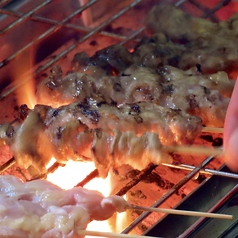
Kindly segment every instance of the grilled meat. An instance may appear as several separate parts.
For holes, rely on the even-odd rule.
[[[203,73],[213,73],[222,70],[227,70],[228,72],[236,68],[238,64],[238,53],[236,45],[238,35],[237,20],[238,14],[236,14],[226,21],[222,21],[218,23],[214,23],[208,20],[192,16],[186,13],[172,5],[162,5],[164,4],[153,7],[146,18],[146,28],[152,33],[159,33],[159,35],[164,34],[166,40],[162,43],[156,39],[159,39],[156,35],[151,38],[155,40],[153,46],[153,52],[159,52],[165,48],[170,52],[170,56],[166,58],[168,64],[184,69],[188,69],[200,63]],[[173,54],[175,60],[170,64],[169,60],[173,59]],[[167,42],[174,42],[172,44]]]
[[[185,46],[180,44],[176,44],[169,40],[162,34],[158,33],[159,34],[155,34],[150,37],[144,37],[141,41],[136,47],[132,53],[133,57],[133,62],[137,65],[139,65],[145,67],[154,68],[158,68],[166,65],[177,66],[179,65],[181,60],[181,56],[186,49],[186,47]]]
[[[187,85],[199,85],[205,87],[209,90],[218,90],[221,94],[222,96],[230,98],[233,90],[235,81],[229,79],[227,74],[223,71],[219,71],[213,74],[202,74],[200,70],[200,65],[196,65],[198,66],[191,68],[188,70],[181,70],[181,69],[170,66],[165,66],[160,68],[159,70],[159,74],[161,74],[164,80],[168,83]]]
[[[176,143],[177,144],[184,144],[193,142],[197,134],[201,131],[202,127],[201,121],[198,117],[190,115],[180,110],[175,110],[161,107],[159,105],[147,102],[142,102],[135,104],[118,107],[101,102],[97,103],[95,100],[85,99],[84,101],[75,102],[66,106],[63,106],[56,109],[52,108],[47,113],[44,122],[46,126],[64,127],[65,119],[68,124],[73,120],[79,121],[89,129],[101,129],[112,130],[116,129],[123,132],[130,131],[134,131],[137,135],[141,135],[148,131],[158,133],[160,139],[163,144],[168,145]]]
[[[214,34],[218,33],[221,27],[220,25],[207,20],[202,18],[198,18],[191,15],[182,11],[171,4],[159,4],[154,6],[151,10],[146,17],[146,21],[145,23],[148,30],[153,33],[158,32],[164,33],[168,38],[174,40],[178,42],[190,42],[196,40],[199,38],[211,38]]]
[[[110,167],[117,167],[123,164],[128,164],[133,166],[134,168],[141,169],[151,162],[159,164],[162,160],[169,161],[168,156],[163,150],[162,144],[164,145],[192,143],[195,138],[202,128],[201,120],[197,117],[191,116],[179,110],[167,109],[152,103],[143,102],[136,104],[119,107],[103,103],[97,104],[92,100],[86,100],[82,102],[76,102],[69,105],[56,108],[52,108],[48,106],[38,105],[31,111],[23,122],[18,122],[13,126],[8,124],[1,126],[0,136],[10,147],[19,166],[26,169],[32,167],[40,173],[46,171],[46,166],[53,156],[59,163],[65,163],[69,160],[89,160],[94,162],[102,177],[106,176]]]
[[[102,68],[109,75],[115,75],[121,72],[122,72],[129,66],[133,63],[133,58],[129,51],[123,46],[119,45],[112,45],[100,50],[95,52],[95,54],[91,57],[90,57],[84,52],[76,54],[72,62],[72,66],[73,70],[78,70],[85,67],[86,66],[96,66]]]
[[[102,76],[101,70],[98,77],[97,69],[93,66],[91,74],[84,74],[80,72],[71,73],[65,77],[60,77],[50,78],[43,82],[38,88],[37,94],[38,98],[38,103],[44,104],[48,104],[54,107],[76,101],[81,101],[85,98],[92,98],[99,102],[104,101],[108,104],[124,105],[128,104],[132,104],[145,101],[157,104],[165,107],[184,111],[193,115],[199,116],[202,120],[204,125],[209,126],[221,127],[223,126],[227,105],[228,107],[229,99],[222,96],[230,97],[234,83],[229,80],[225,72],[220,72],[210,75],[203,75],[195,69],[191,69],[186,72],[170,66],[166,66],[156,70],[133,65],[126,69],[122,74],[115,77],[106,75]],[[55,88],[49,88],[48,84],[55,85]],[[87,71],[91,70],[87,66]]]
[[[106,75],[105,71],[98,67],[93,66],[89,66],[82,70],[86,72],[77,72],[71,73],[64,77],[60,75],[51,76],[45,80],[41,82],[37,88],[36,94],[38,103],[52,106],[56,107],[68,104],[75,101],[83,101],[84,97],[93,98],[98,101],[105,101],[108,103],[112,102],[112,97],[115,102],[123,100],[123,95],[119,87],[120,85],[116,77],[110,77]]]
[[[0,176],[0,184],[1,188],[0,197],[1,204],[0,219],[0,237],[9,238],[35,238],[58,237],[66,238],[69,237],[73,238],[80,237],[77,231],[85,229],[91,220],[105,220],[111,217],[113,213],[125,211],[128,204],[124,199],[118,196],[113,196],[105,197],[100,193],[96,191],[92,191],[79,187],[68,190],[64,190],[47,181],[40,180],[36,180],[24,183],[15,177],[13,176]]]
[[[162,96],[160,100],[165,102],[165,106],[172,108],[179,108],[193,115],[199,116],[202,120],[204,125],[211,126],[219,127],[223,127],[226,113],[230,98],[234,85],[234,81],[229,80],[225,72],[217,72],[216,74],[206,75],[201,75],[196,69],[192,69],[185,71],[169,66],[167,66],[160,69],[160,73],[166,81],[163,87],[170,89],[165,91],[165,97]],[[172,92],[172,96],[170,96],[171,90]]]
[[[190,74],[185,77],[181,76],[181,71],[175,69],[171,67],[167,67],[161,68],[160,73],[161,77],[145,68],[136,68],[130,67],[125,73],[126,76],[122,76],[120,81],[123,88],[125,88],[125,99],[126,103],[131,103],[139,101],[144,101],[153,102],[164,107],[181,110],[191,114],[199,116],[201,118],[204,125],[208,126],[223,127],[226,110],[229,102],[229,98],[224,98],[217,90],[210,89],[202,85],[204,85],[206,81],[208,86],[214,87],[216,85],[212,79],[219,77],[219,74],[215,75],[207,80],[203,77]],[[196,82],[198,81],[202,84],[200,85]],[[223,81],[226,82],[227,76],[225,80]],[[233,86],[233,83],[229,84]]]

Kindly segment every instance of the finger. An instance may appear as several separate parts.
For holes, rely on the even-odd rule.
[[[226,148],[230,137],[235,129],[238,128],[238,82],[236,82],[231,98],[227,111],[225,120],[224,129],[223,145],[225,150],[227,150],[227,148]]]
[[[224,151],[224,156],[226,164],[233,172],[238,172],[238,127],[234,130],[229,139],[227,142],[226,147]]]

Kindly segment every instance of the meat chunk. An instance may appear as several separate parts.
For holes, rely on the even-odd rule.
[[[73,60],[72,63],[73,68],[78,70],[85,66],[96,66],[102,68],[109,75],[114,75],[119,73],[123,71],[129,66],[132,64],[132,56],[130,53],[124,46],[120,45],[112,45],[96,52],[95,53],[92,57],[87,56],[87,54],[83,52],[75,55]]]
[[[121,84],[124,89],[125,87],[125,103],[134,103],[140,101],[152,102],[167,108],[171,108],[177,110],[181,110],[200,117],[205,126],[223,127],[226,112],[229,102],[229,97],[225,98],[216,88],[223,88],[225,84],[229,89],[225,90],[227,96],[231,93],[233,86],[233,82],[229,82],[225,73],[223,74],[224,78],[222,80],[218,80],[219,74],[205,77],[199,74],[198,75],[191,73],[191,71],[184,72],[178,69],[168,66],[160,68],[159,75],[149,69],[140,67],[130,67],[125,72],[125,76],[121,76]],[[224,82],[224,84],[217,82],[219,81]],[[134,81],[130,81],[132,77]]]
[[[164,107],[184,111],[193,115],[199,116],[202,120],[204,125],[219,127],[223,126],[227,106],[229,102],[229,97],[232,92],[234,82],[230,80],[225,72],[219,72],[215,74],[203,74],[197,70],[198,66],[189,70],[185,71],[169,66],[160,67],[156,69],[149,68],[133,65],[116,77],[112,76],[103,76],[97,77],[80,73],[72,73],[62,78],[58,78],[54,79],[55,88],[46,87],[50,79],[40,85],[37,92],[39,103],[49,105],[56,107],[60,105],[66,105],[71,102],[82,101],[86,98],[91,98],[98,103],[104,102],[109,105],[113,104],[118,106],[123,105],[132,104],[144,101],[154,103]],[[192,94],[194,99],[194,103],[189,102]],[[214,113],[218,114],[214,122]]]
[[[154,106],[154,114],[151,105],[142,104],[119,108],[112,106],[103,104],[98,106],[86,104],[76,102],[56,109],[41,105],[36,106],[34,110],[32,110],[24,121],[13,126],[13,132],[11,136],[6,132],[9,126],[1,125],[1,139],[6,141],[12,150],[17,163],[21,167],[27,169],[32,167],[39,173],[46,172],[46,166],[53,156],[59,163],[65,163],[69,160],[85,160],[93,161],[98,169],[102,177],[106,177],[110,167],[115,167],[127,164],[139,169],[146,167],[150,163],[156,163],[167,162],[171,159],[163,149],[161,142],[162,140],[164,145],[185,142],[191,142],[201,130],[201,121],[198,117],[193,117],[171,109],[165,110],[157,105]],[[179,121],[183,118],[185,123],[180,126]],[[159,136],[157,132],[161,132]]]
[[[167,59],[167,64],[178,67],[182,69],[188,69],[197,65],[197,64],[201,65],[201,68],[204,73],[213,73],[222,70],[229,72],[237,68],[238,62],[238,53],[236,45],[237,37],[236,20],[238,15],[236,14],[226,21],[222,21],[218,23],[214,23],[206,19],[195,17],[186,13],[172,5],[168,4],[161,4],[152,8],[146,18],[146,27],[152,34],[155,33],[163,34],[167,37],[167,42],[161,44],[155,43],[157,47],[154,46],[157,52],[165,47],[170,53],[170,58],[178,56],[178,49],[180,49],[178,61],[174,61],[171,65]],[[174,45],[168,44],[168,40],[174,43]],[[181,46],[185,46],[183,50]]]
[[[116,212],[124,212],[129,204],[122,198],[118,196],[110,196],[105,198],[101,193],[78,187],[68,190],[64,190],[47,181],[40,180],[36,180],[24,183],[15,177],[5,175],[7,176],[0,176],[0,188],[1,186],[0,197],[1,204],[0,211],[0,237],[7,238],[33,238],[49,238],[47,237],[73,238],[80,237],[77,231],[85,229],[91,220],[105,220],[111,217]]]
[[[171,4],[161,4],[154,6],[146,17],[146,21],[145,24],[149,31],[153,32],[161,32],[165,34],[169,39],[172,39],[178,42],[190,42],[199,38],[209,38],[218,32],[221,27],[217,24],[212,22],[205,19],[195,17],[189,14],[182,11]]]
[[[120,85],[118,78],[112,76],[110,77],[106,75],[104,71],[101,71],[99,67],[93,66],[87,66],[84,72],[75,72],[71,73],[64,77],[50,77],[40,83],[36,91],[36,95],[38,104],[43,104],[52,106],[57,107],[71,103],[75,101],[83,101],[84,98],[93,98],[98,101],[103,100],[110,104],[114,100],[115,102],[123,100],[123,92]]]

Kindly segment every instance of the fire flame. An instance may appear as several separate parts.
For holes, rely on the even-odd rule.
[[[26,104],[29,108],[33,109],[36,103],[35,88],[35,84],[32,71],[33,67],[33,50],[30,50],[30,52],[23,54],[19,56],[18,57],[17,63],[14,64],[12,72],[11,71],[13,81],[13,85],[15,88],[16,95],[17,97],[18,105]]]
[[[26,104],[29,108],[33,109],[37,102],[35,94],[35,84],[33,75],[33,52],[31,49],[31,53],[25,54],[21,56],[21,60],[18,60],[18,64],[14,64],[14,70],[12,71],[13,85],[15,88],[16,95],[17,97],[18,105]],[[80,182],[88,175],[95,170],[95,166],[93,162],[82,162],[68,161],[64,167],[59,167],[56,171],[47,175],[47,180],[60,187],[64,189],[71,189]],[[93,221],[88,224],[88,229],[96,231],[113,231],[113,232],[122,230],[122,227],[116,228],[117,225],[124,224],[125,216],[126,213],[121,213],[123,214],[113,216],[111,220],[107,221]],[[109,175],[106,179],[98,178],[94,178],[83,187],[93,190],[97,190],[102,193],[105,197],[110,195],[112,191],[112,183],[111,174],[109,171]],[[49,167],[56,161],[54,157],[47,166]],[[32,71],[29,71],[30,68]]]
[[[47,179],[49,181],[64,189],[68,189],[72,188],[76,185],[81,181],[94,170],[95,170],[95,166],[93,162],[82,162],[68,161],[64,167],[60,167],[53,173],[48,174]],[[20,77],[19,70],[20,66],[16,68],[16,69],[13,77],[15,81],[14,82],[16,86],[18,85],[16,92],[17,94],[18,105],[27,104],[28,107],[33,109],[36,104],[36,100],[34,90],[35,87],[33,79],[26,78]],[[111,194],[111,180],[109,175],[106,179],[98,178],[93,179],[84,186],[85,188],[93,190],[97,190],[102,193],[105,197]],[[109,232],[115,230],[110,225],[108,221],[93,221],[88,224],[88,229],[96,231],[105,231]],[[49,167],[56,161],[54,157],[50,162],[47,167]],[[29,67],[30,62],[29,58],[26,63]],[[24,82],[21,81],[24,80]]]
[[[72,188],[86,177],[91,172],[95,169],[94,163],[92,162],[82,162],[68,161],[66,165],[63,167],[57,169],[54,173],[50,174],[48,174],[47,179],[49,181],[65,189],[69,189]],[[109,175],[106,179],[98,178],[94,178],[83,187],[85,188],[93,190],[97,190],[103,194],[105,196],[106,196],[110,195],[111,191],[111,184],[110,186],[111,180]],[[97,231],[108,231],[108,232],[112,231],[112,230],[108,222],[109,221],[93,221],[88,224],[88,225],[87,229]],[[55,159],[53,157],[48,167],[54,163]]]

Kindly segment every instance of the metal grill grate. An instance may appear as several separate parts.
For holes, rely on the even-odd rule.
[[[48,25],[45,30],[33,38],[31,37],[24,42],[24,45],[12,52],[0,61],[0,70],[4,82],[0,82],[1,88],[0,100],[10,95],[16,88],[20,86],[23,81],[17,84],[10,82],[5,76],[11,68],[13,63],[17,63],[19,56],[27,52],[33,47],[38,47],[41,42],[56,34],[60,30],[64,29],[66,33],[70,32],[73,37],[63,42],[64,46],[54,50],[58,53],[51,57],[48,55],[40,61],[36,61],[33,67],[33,74],[36,78],[49,68],[61,60],[75,50],[81,49],[81,45],[89,39],[93,40],[95,36],[99,37],[107,37],[120,44],[126,45],[133,44],[143,33],[145,29],[143,26],[134,29],[128,34],[120,34],[107,31],[106,27],[115,22],[118,18],[123,17],[126,13],[132,9],[136,9],[138,5],[146,2],[146,0],[126,1],[120,1],[125,2],[122,7],[118,6],[116,13],[100,22],[100,18],[97,19],[100,24],[93,24],[96,22],[91,22],[90,26],[86,24],[92,20],[88,19],[83,22],[76,17],[85,13],[85,18],[91,18],[93,13],[92,9],[96,4],[104,2],[99,0],[83,1],[73,1],[76,8],[64,17],[60,19],[51,18],[50,15],[40,14],[51,6],[53,0],[40,1],[35,1],[35,6],[22,13],[20,6],[16,5],[14,1],[6,0],[0,2],[0,18],[5,24],[0,31],[0,38],[7,39],[8,34],[13,34],[14,30],[22,26],[24,22],[30,22],[34,24]],[[203,1],[191,0],[181,0],[179,1],[173,1],[176,6],[180,6],[186,9],[194,8],[197,15],[212,19],[213,21],[217,21],[219,17],[217,13],[230,4],[231,0],[218,1],[210,6],[200,3]],[[210,170],[204,170],[202,169],[214,159],[211,157],[203,161],[199,166],[190,168],[191,172],[188,174],[174,186],[152,206],[157,207],[161,205],[199,172],[212,174],[217,172],[220,175],[234,179],[238,178],[237,174],[232,174],[228,172],[222,172]],[[127,184],[118,194],[123,195],[140,181],[157,166],[152,165],[143,171],[132,181]],[[121,233],[128,233],[133,229],[144,219],[151,213],[145,212]],[[0,168],[4,170],[11,166],[11,160]],[[94,170],[90,176],[94,177],[98,175]],[[49,170],[55,170],[55,165]],[[78,184],[80,185],[84,184],[85,180]],[[4,20],[11,18],[9,22]],[[159,2],[151,1],[154,4]],[[13,41],[17,39],[9,38]],[[27,4],[28,1],[23,1]],[[81,2],[85,3],[80,5]]]
[[[98,34],[113,38],[119,40],[120,44],[124,44],[133,39],[144,31],[144,26],[134,31],[131,35],[127,36],[119,34],[115,34],[102,30],[107,26],[123,15],[131,9],[136,7],[140,3],[144,1],[138,0],[129,3],[123,8],[94,28],[87,27],[69,23],[68,22],[85,11],[89,11],[99,0],[86,1],[86,4],[85,4],[74,11],[66,17],[58,21],[47,17],[38,16],[37,13],[41,10],[50,6],[52,0],[48,0],[41,2],[32,9],[24,13],[10,9],[13,1],[2,1],[1,4],[0,13],[4,16],[13,17],[17,19],[15,20],[0,30],[0,37],[4,37],[8,33],[18,27],[26,21],[33,21],[39,23],[46,23],[51,25],[41,34],[32,39],[23,46],[5,58],[0,61],[0,69],[8,65],[12,61],[17,60],[18,56],[28,50],[32,47],[35,46],[48,37],[49,37],[57,31],[62,28],[73,30],[82,34],[81,38],[66,47],[53,58],[45,63],[39,68],[35,70],[35,75],[38,75],[64,57],[88,39]],[[177,7],[184,4],[194,6],[201,12],[200,15],[214,19],[217,19],[215,13],[230,2],[232,0],[225,0],[221,1],[213,7],[209,8],[194,0],[181,0],[174,3]]]

